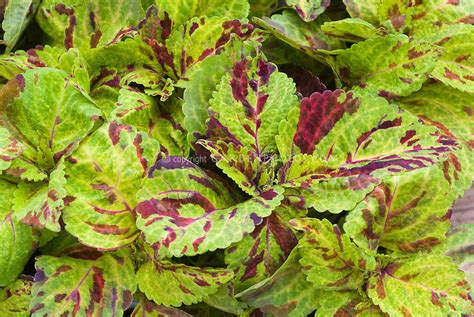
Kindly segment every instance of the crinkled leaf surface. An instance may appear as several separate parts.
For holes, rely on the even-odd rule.
[[[8,52],[11,51],[19,40],[23,32],[26,28],[36,12],[36,10],[40,1],[36,0],[11,0],[5,3],[6,7],[5,6],[4,17],[1,26],[4,32],[3,36],[3,40],[7,47],[6,51]]]
[[[315,20],[318,16],[326,10],[330,3],[330,0],[285,0],[285,4],[291,7],[296,10],[296,11],[303,21],[308,22]]]
[[[359,18],[364,20],[370,23],[374,24],[378,22],[378,10],[379,2],[371,0],[343,0],[347,10],[351,17],[355,18]]]
[[[401,107],[406,110],[417,115],[425,121],[438,127],[445,133],[454,137],[461,143],[462,148],[457,154],[461,162],[460,172],[469,174],[474,176],[474,127],[472,123],[474,115],[474,95],[462,92],[456,89],[448,87],[440,83],[425,85],[423,89],[401,100]],[[465,185],[466,190],[470,186],[472,182],[468,181]]]
[[[320,306],[324,297],[335,299],[339,297],[337,292],[315,288],[306,278],[299,263],[300,256],[298,250],[295,249],[290,255],[286,262],[278,269],[272,277],[266,279],[261,282],[254,285],[236,296],[244,300],[252,307],[257,308],[264,313],[267,313],[277,317],[284,317],[288,316],[295,317],[308,315]]]
[[[284,262],[298,242],[295,234],[289,223],[291,219],[299,217],[305,214],[306,210],[298,208],[296,203],[291,204],[288,200],[294,197],[286,194],[287,199],[285,199],[281,206],[277,207],[269,217],[265,218],[261,224],[257,226],[253,232],[248,234],[239,242],[227,249],[226,260],[228,267],[234,270],[236,277],[234,284],[238,290],[243,290],[272,275]]]
[[[209,114],[210,118],[207,122],[207,134],[208,140],[201,143],[210,151],[218,166],[246,192],[252,195],[257,194],[260,189],[272,181],[271,157],[276,151],[276,145],[274,137],[278,130],[278,118],[283,118],[290,109],[297,106],[297,97],[295,93],[295,85],[284,73],[278,72],[275,65],[264,61],[261,57],[251,59],[242,59],[233,66],[232,73],[224,76],[210,102]]]
[[[326,35],[320,28],[322,24],[329,21],[328,17],[322,16],[315,21],[308,23],[301,20],[297,13],[290,10],[286,10],[281,14],[275,14],[270,18],[255,18],[254,20],[257,25],[271,32],[276,37],[290,45],[323,62],[326,60],[326,55],[325,51],[334,49],[343,48],[341,42]]]
[[[69,78],[66,72],[51,68],[35,68],[15,77],[20,89],[20,95],[7,108],[7,117],[10,123],[14,125],[29,144],[41,151],[46,156],[43,163],[36,163],[44,168],[48,168],[63,155],[71,151],[83,137],[88,134],[101,114],[89,97]]]
[[[35,226],[41,228],[46,228],[52,231],[59,232],[61,228],[59,223],[62,209],[64,206],[64,199],[66,195],[64,187],[66,182],[63,162],[61,162],[56,169],[51,172],[47,184],[43,183],[20,183],[16,192],[13,207],[15,211],[15,218],[31,226]]]
[[[368,295],[374,303],[380,306],[381,310],[392,316],[401,317],[409,315],[414,316],[426,315],[431,316],[444,316],[448,315],[459,316],[463,313],[467,314],[472,307],[472,303],[468,298],[469,289],[466,281],[463,280],[464,274],[456,266],[449,257],[436,255],[421,254],[410,258],[391,263],[370,278],[368,286]]]
[[[344,229],[360,247],[375,252],[379,246],[396,251],[413,252],[430,249],[443,240],[450,226],[449,220],[451,207],[456,197],[456,191],[451,189],[450,179],[445,178],[446,171],[435,165],[430,168],[421,169],[411,173],[407,173],[389,179],[374,189],[347,217]]]
[[[221,285],[232,279],[233,275],[232,271],[224,269],[205,268],[193,267],[180,264],[175,264],[165,261],[159,261],[151,260],[142,265],[137,272],[137,280],[140,290],[145,293],[148,298],[158,305],[171,306],[179,307],[183,304],[188,305],[199,302],[211,294],[216,292]]]
[[[138,232],[135,226],[134,209],[136,205],[135,196],[148,169],[156,160],[160,145],[143,132],[138,132],[132,127],[112,121],[102,127],[81,143],[80,147],[74,152],[68,160],[65,172],[68,178],[66,185],[67,194],[71,197],[72,202],[65,207],[63,213],[67,231],[77,237],[84,244],[101,249],[113,249],[125,246],[133,241],[137,237]]]
[[[381,96],[389,98],[408,95],[413,92],[420,89],[422,84],[428,79],[427,75],[433,70],[439,53],[437,49],[431,44],[414,40],[410,41],[406,35],[388,35],[384,37],[377,36],[360,43],[354,44],[351,48],[338,53],[333,66],[341,80],[348,85],[357,86]]]
[[[99,316],[122,316],[124,310],[131,306],[132,296],[136,289],[134,268],[131,260],[126,252],[102,255],[94,259],[88,259],[65,257],[42,256],[38,258],[35,265],[37,270],[32,292],[33,297],[29,307],[33,316],[56,316],[60,314],[66,316],[84,315]]]
[[[16,185],[8,182],[4,180],[0,180],[0,190],[2,194],[0,197],[0,241],[2,241],[2,247],[0,250],[0,286],[5,286],[16,279],[19,274],[21,273],[31,254],[36,247],[37,238],[33,233],[31,228],[15,219],[14,218],[12,207],[12,198],[16,189]]]
[[[375,259],[364,254],[362,250],[352,243],[348,235],[342,233],[337,225],[333,226],[329,221],[325,219],[321,220],[308,218],[304,218],[300,220],[291,220],[295,228],[304,232],[303,238],[299,241],[298,248],[301,258],[300,262],[308,281],[318,288],[333,290],[355,290],[363,283],[364,275],[364,271],[372,271],[375,267]]]
[[[62,46],[68,49],[73,47],[84,48],[93,48],[99,46],[103,46],[113,41],[119,32],[131,25],[136,25],[140,19],[145,15],[139,0],[124,0],[118,1],[98,0],[94,0],[86,2],[77,0],[67,0],[63,1],[53,0],[47,0],[42,2],[38,10],[37,19],[39,25],[48,36],[50,43],[55,46]]]
[[[169,157],[159,161],[151,168],[147,178],[137,196],[139,202],[137,206],[137,226],[144,234],[147,242],[156,249],[165,248],[172,256],[195,255],[221,248],[225,248],[234,242],[241,240],[245,233],[251,232],[258,225],[279,205],[282,198],[282,188],[271,189],[237,205],[229,190],[225,188],[221,182],[213,178],[192,163],[183,158],[177,157]]]
[[[16,139],[14,137],[6,128],[0,127],[0,172],[10,167],[12,161],[21,155],[24,150],[24,145]]]
[[[29,304],[31,299],[31,292],[32,282],[27,278],[31,277],[27,277],[20,279],[15,281],[0,291],[0,313],[3,316],[22,317],[26,317],[30,316],[29,308]]]
[[[277,140],[281,155],[290,158],[279,171],[279,182],[285,186],[299,188],[306,199],[306,206],[313,206],[320,211],[339,212],[343,210],[350,210],[370,192],[383,179],[393,175],[426,167],[447,158],[447,153],[456,149],[456,141],[442,134],[434,128],[420,123],[417,117],[408,113],[400,112],[398,108],[389,104],[382,98],[344,92],[338,90],[316,93],[301,101],[300,110],[296,109],[289,113],[287,121],[280,124],[280,133]]]
[[[447,85],[468,93],[474,94],[474,57],[471,55],[474,50],[474,44],[472,40],[474,37],[474,26],[467,24],[454,24],[441,29],[429,38],[429,40],[438,44],[443,48],[443,52],[431,74],[431,76]]]
[[[223,51],[219,54],[214,55],[207,58],[201,62],[199,68],[189,76],[189,84],[186,88],[183,98],[183,111],[185,116],[184,125],[188,132],[188,141],[191,142],[205,137],[206,131],[206,120],[208,116],[209,101],[212,99],[212,95],[224,75],[231,72],[233,65],[240,60],[242,56],[252,55],[252,48],[247,48],[243,42],[235,40],[232,44],[225,47]]]

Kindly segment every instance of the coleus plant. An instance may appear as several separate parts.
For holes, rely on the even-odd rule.
[[[473,77],[474,9],[471,1],[365,1],[275,1],[157,0],[105,1],[11,0],[0,5],[4,51],[0,58],[0,238],[0,316],[229,316],[459,316],[472,314],[473,225],[450,226],[451,205],[472,185],[474,89]]]

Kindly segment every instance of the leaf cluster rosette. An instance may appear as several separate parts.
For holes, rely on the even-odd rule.
[[[450,226],[451,205],[472,185],[474,140],[473,1],[347,0],[338,3],[327,0],[279,1],[155,0],[107,1],[12,0],[1,4],[0,109],[0,316],[309,316],[464,316],[473,313],[472,225]]]

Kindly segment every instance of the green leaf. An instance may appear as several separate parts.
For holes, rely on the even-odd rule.
[[[188,141],[191,142],[204,138],[206,130],[206,120],[208,116],[209,101],[212,99],[212,95],[221,81],[221,79],[226,73],[230,73],[234,64],[240,60],[242,56],[254,55],[255,49],[252,44],[248,44],[239,40],[235,40],[229,45],[225,47],[222,53],[211,56],[201,62],[198,69],[189,76],[189,83],[184,92],[183,101],[183,111],[185,116],[184,125],[188,133]]]
[[[433,249],[433,253],[446,255],[452,258],[453,262],[457,264],[460,270],[464,271],[466,279],[470,285],[471,291],[471,298],[474,294],[474,256],[471,251],[473,246],[474,226],[473,224],[460,224],[453,228],[448,234],[447,239]]]
[[[131,25],[136,25],[140,19],[145,15],[139,0],[116,1],[112,2],[105,0],[94,0],[86,2],[75,0],[67,0],[63,1],[53,0],[44,0],[41,4],[37,16],[37,20],[40,27],[47,35],[50,43],[54,46],[62,46],[68,49],[73,47],[84,48],[94,48],[100,46],[105,46],[114,40],[119,32]]]
[[[217,292],[210,295],[203,301],[208,305],[228,313],[240,316],[248,306],[244,303],[238,301],[235,297],[233,284],[228,283],[223,285],[218,288]]]
[[[359,18],[375,25],[378,21],[378,10],[380,2],[372,0],[343,0],[347,11],[352,18]]]
[[[278,130],[278,118],[282,118],[292,108],[297,106],[297,97],[295,93],[295,85],[284,73],[278,72],[275,65],[264,61],[262,57],[251,59],[242,59],[233,66],[232,73],[224,76],[210,102],[209,114],[210,118],[207,122],[207,140],[199,143],[210,151],[218,166],[246,192],[251,195],[256,195],[263,188],[272,183],[273,175],[273,160],[268,159],[276,153],[275,135]]]
[[[322,298],[328,296],[334,299],[340,296],[336,292],[315,288],[306,278],[299,263],[300,256],[296,248],[290,255],[286,262],[278,269],[272,277],[266,279],[261,282],[256,284],[236,296],[247,302],[252,308],[257,308],[264,313],[271,314],[276,317],[299,317],[308,315],[320,306],[320,302]]]
[[[381,184],[350,212],[346,219],[344,229],[354,240],[359,246],[375,253],[380,246],[393,251],[414,252],[430,249],[443,240],[450,226],[450,209],[456,198],[456,191],[451,188],[452,184],[447,180],[442,168],[435,165],[429,168],[422,169],[388,179]]]
[[[40,1],[36,0],[11,0],[5,3],[6,7],[5,8],[3,19],[1,26],[4,32],[3,37],[3,41],[6,45],[6,53],[10,52],[15,46],[19,40],[22,34],[34,16],[37,8]]]
[[[472,123],[474,112],[474,103],[472,102],[474,96],[446,86],[440,83],[425,85],[421,90],[401,100],[401,107],[417,115],[423,120],[429,124],[439,127],[445,134],[450,135],[458,140],[461,144],[462,148],[457,154],[461,162],[460,171],[461,174],[470,175],[474,179],[474,151],[473,147],[474,141],[474,128]],[[472,185],[469,179],[463,187],[465,190]]]
[[[388,35],[384,37],[374,37],[360,43],[354,44],[351,48],[338,53],[333,66],[339,78],[345,83],[352,86],[358,86],[362,89],[390,99],[400,96],[406,96],[415,91],[419,90],[428,77],[427,76],[434,68],[439,52],[433,45],[415,40],[410,41],[406,35]]]
[[[152,97],[136,89],[129,87],[120,89],[117,103],[111,114],[111,118],[132,126],[136,128],[140,131],[146,132],[153,138],[159,141],[161,148],[166,154],[188,156],[189,152],[189,147],[186,141],[186,132],[182,126],[184,118],[181,108],[181,104],[178,100],[174,99],[164,104],[158,105]]]
[[[20,90],[19,96],[8,106],[6,111],[9,122],[14,125],[29,144],[38,149],[45,157],[36,165],[50,170],[63,154],[67,154],[76,146],[79,141],[89,133],[101,114],[89,97],[71,80],[66,72],[51,68],[37,68],[28,71],[16,77]]]
[[[368,295],[376,305],[389,315],[395,317],[402,316],[461,316],[461,314],[468,314],[472,307],[472,303],[468,298],[469,288],[463,278],[463,274],[449,258],[445,256],[422,254],[416,256],[391,263],[376,274],[372,275],[368,284]]]
[[[15,281],[0,291],[0,313],[2,316],[15,317],[30,317],[29,305],[31,298],[31,292],[32,282],[26,278],[21,278]]]
[[[100,256],[92,259],[86,259],[67,257],[42,256],[38,258],[35,265],[36,269],[35,280],[32,291],[33,297],[29,307],[33,316],[56,316],[60,314],[103,316],[122,316],[124,311],[131,305],[132,295],[136,289],[136,283],[133,263],[126,252],[117,252]]]
[[[370,38],[375,37],[380,32],[371,24],[365,21],[358,18],[349,18],[340,20],[327,22],[321,25],[321,29],[326,35],[340,39],[344,41],[352,42],[356,42],[363,41]]]
[[[303,21],[308,22],[315,20],[316,18],[326,10],[330,3],[330,0],[285,0],[285,4],[291,7],[296,11]]]
[[[174,264],[167,261],[160,261],[150,260],[146,263],[142,264],[137,273],[137,279],[140,290],[145,293],[147,297],[159,305],[180,307],[182,304],[187,305],[196,303],[201,301],[211,294],[215,293],[221,285],[232,279],[233,275],[231,271],[223,269],[205,268],[193,267],[180,264]],[[155,287],[160,284],[159,288]]]
[[[24,145],[16,139],[14,137],[8,130],[3,127],[0,127],[0,171],[10,168],[11,162],[20,156],[24,150]]]
[[[289,113],[288,124],[281,124],[278,144],[283,155],[290,158],[279,171],[279,183],[285,186],[299,189],[305,198],[307,208],[312,207],[319,211],[327,210],[334,213],[352,209],[383,180],[398,174],[430,166],[437,162],[447,160],[450,152],[458,149],[456,142],[433,127],[420,123],[417,117],[405,112],[400,112],[398,108],[382,98],[337,90],[333,92],[315,93],[310,97],[302,99],[299,113],[294,111]]]
[[[221,17],[200,18],[193,18],[172,32],[164,44],[151,38],[148,43],[152,48],[156,58],[160,63],[168,76],[175,80],[185,78],[190,75],[197,65],[206,58],[219,52],[224,46],[235,38],[246,39],[251,36],[254,28],[251,24],[243,23],[238,20],[231,20]]]
[[[66,182],[64,170],[64,163],[61,161],[56,169],[51,172],[49,178],[48,183],[19,183],[18,189],[15,193],[15,197],[13,205],[13,209],[15,212],[15,218],[29,225],[47,229],[56,232],[61,231],[60,222],[61,212],[64,206],[64,199],[66,195],[64,187]]]
[[[431,74],[432,77],[447,85],[465,92],[474,94],[474,76],[472,75],[474,71],[474,59],[471,55],[474,50],[474,42],[465,40],[474,38],[474,26],[466,24],[456,24],[442,28],[427,40],[437,43],[443,48],[443,52]]]
[[[306,215],[306,210],[298,209],[296,202],[293,205],[283,202],[282,205],[276,208],[269,217],[265,218],[261,224],[257,226],[253,232],[247,235],[239,242],[227,249],[225,260],[229,268],[234,270],[236,276],[234,283],[237,290],[243,290],[269,277],[281,266],[297,243],[297,239],[293,230],[289,224],[289,220]],[[291,196],[285,193],[289,200]]]
[[[113,249],[125,246],[133,241],[139,234],[135,226],[134,211],[136,203],[135,195],[141,185],[142,180],[147,174],[148,168],[153,164],[157,157],[159,149],[158,142],[150,138],[146,133],[138,132],[132,127],[112,121],[104,125],[81,143],[79,147],[68,160],[65,172],[67,177],[66,190],[68,195],[72,197],[72,202],[63,209],[63,218],[68,231],[86,245],[102,249]]]
[[[12,208],[12,198],[16,189],[16,185],[8,182],[4,180],[0,180],[0,190],[2,194],[0,197],[0,241],[2,241],[2,247],[0,250],[0,280],[0,286],[5,286],[16,279],[18,275],[22,272],[24,267],[33,251],[36,247],[37,238],[33,233],[30,227],[14,219]]]
[[[137,209],[137,226],[144,234],[146,241],[156,249],[163,248],[173,256],[194,255],[228,247],[231,243],[239,241],[243,238],[244,234],[252,231],[279,205],[282,198],[282,188],[270,189],[253,198],[236,205],[235,200],[221,182],[211,176],[187,160],[179,157],[168,157],[158,161],[150,170],[148,178],[144,180],[143,187],[137,194],[138,202]]]
[[[254,18],[254,22],[259,26],[271,32],[276,37],[282,41],[304,52],[310,56],[322,62],[326,62],[326,51],[345,47],[341,42],[326,35],[321,29],[321,25],[326,22],[331,21],[325,16],[321,16],[315,21],[308,23],[301,20],[297,13],[290,10],[286,10],[281,14],[275,14],[270,18]]]
[[[333,290],[355,290],[363,284],[364,276],[364,271],[372,271],[375,267],[375,258],[365,255],[363,251],[353,244],[347,234],[342,234],[338,226],[332,224],[326,219],[321,220],[309,218],[304,218],[300,220],[292,220],[292,224],[295,228],[304,232],[303,238],[299,241],[298,248],[301,255],[301,264],[308,281],[318,288]]]
[[[163,1],[155,0],[156,5],[160,12],[166,12],[175,26],[179,26],[185,23],[193,17],[200,17],[204,16],[209,17],[225,17],[230,20],[237,19],[242,19],[248,16],[249,6],[248,1],[232,0],[224,2],[217,0],[187,0]]]
[[[190,317],[193,316],[183,311],[176,308],[163,306],[161,305],[156,305],[154,302],[147,300],[145,296],[141,296],[140,300],[133,311],[131,315],[133,317]]]

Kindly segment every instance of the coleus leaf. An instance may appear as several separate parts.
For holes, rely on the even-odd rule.
[[[217,0],[179,0],[175,1],[155,1],[157,7],[160,12],[166,12],[175,26],[180,26],[189,20],[194,17],[200,17],[204,16],[209,17],[225,17],[230,20],[237,19],[243,19],[247,17],[249,9],[249,5],[247,1],[232,0],[230,1],[224,2]]]
[[[269,217],[265,218],[261,224],[257,226],[253,232],[248,234],[239,242],[227,249],[225,260],[229,268],[235,271],[235,279],[234,284],[238,290],[243,290],[272,275],[284,262],[297,243],[297,238],[292,228],[289,224],[289,219],[298,218],[306,214],[306,210],[298,206],[298,202],[290,202],[294,198],[289,194],[285,194],[286,198],[282,203],[282,205],[276,208]]]
[[[1,26],[4,32],[3,37],[3,41],[6,46],[6,51],[7,53],[11,51],[19,40],[22,34],[34,16],[37,8],[40,1],[36,0],[12,0],[5,3],[4,16]]]
[[[378,305],[382,310],[391,316],[417,316],[421,315],[442,316],[447,315],[460,316],[469,312],[472,307],[472,302],[468,299],[469,288],[463,278],[464,274],[459,270],[449,257],[437,255],[420,254],[415,256],[390,263],[379,272],[371,276],[368,283],[368,295],[374,303]]]
[[[95,0],[84,3],[80,1],[72,0],[59,1],[57,0],[47,0],[42,2],[38,10],[37,19],[39,25],[44,32],[48,35],[49,41],[53,46],[62,46],[68,49],[73,47],[84,48],[94,48],[98,46],[103,46],[113,41],[119,32],[124,30],[128,26],[137,24],[144,14],[141,4],[139,0],[119,1],[112,2],[105,0]]]
[[[455,138],[462,145],[462,149],[456,153],[459,159],[461,164],[459,172],[470,174],[472,179],[474,175],[474,136],[474,128],[472,125],[472,118],[474,114],[474,110],[473,95],[465,93],[453,88],[448,87],[440,83],[426,85],[419,91],[401,100],[401,107],[418,116],[427,123],[439,127],[445,133]],[[471,181],[467,180],[463,187],[466,189],[471,186]]]
[[[296,11],[303,21],[308,22],[315,20],[318,16],[324,12],[330,4],[330,0],[285,0],[285,4],[291,7],[296,10]]]
[[[300,262],[307,279],[310,282],[317,288],[336,290],[355,290],[363,283],[364,277],[364,271],[371,271],[375,269],[375,259],[367,255],[352,242],[347,234],[342,234],[338,226],[332,224],[326,219],[321,220],[309,218],[305,218],[298,220],[295,219],[290,222],[295,228],[304,232],[303,238],[299,241],[298,250],[302,256]]]
[[[137,194],[138,203],[137,208],[137,226],[144,234],[146,241],[156,249],[163,248],[173,256],[194,255],[228,247],[231,243],[241,240],[245,233],[253,231],[254,227],[260,224],[263,218],[269,216],[274,208],[278,206],[283,197],[281,188],[270,189],[253,198],[239,204],[235,204],[234,200],[229,192],[219,180],[213,178],[195,165],[183,158],[177,157],[169,157],[158,161],[150,170],[148,178],[144,180],[143,187]]]
[[[3,195],[0,195],[0,239],[2,242],[2,247],[0,250],[0,286],[5,286],[16,279],[22,271],[30,256],[36,247],[37,241],[37,237],[32,228],[16,220],[13,213],[12,206],[12,197],[16,189],[16,185],[4,180],[0,180],[0,190]]]
[[[76,151],[67,160],[65,172],[68,180],[65,187],[71,202],[64,208],[63,217],[67,230],[86,245],[102,249],[113,249],[122,247],[132,242],[139,234],[135,226],[134,210],[136,205],[135,195],[140,187],[143,178],[158,156],[159,144],[145,133],[136,131],[133,127],[113,121],[106,124],[83,141]]]
[[[228,283],[219,287],[216,293],[211,294],[203,301],[208,305],[227,313],[236,315],[240,316],[244,311],[248,307],[247,304],[239,301],[235,298],[234,287],[232,283]]]
[[[298,250],[294,249],[283,265],[270,277],[236,295],[247,302],[252,308],[257,308],[264,313],[271,314],[276,317],[293,316],[291,317],[306,316],[321,306],[320,300],[326,297],[332,297],[336,303],[340,296],[344,297],[348,294],[347,302],[350,297],[350,293],[337,292],[315,288],[306,278],[299,263],[300,257]]]
[[[208,116],[209,101],[212,99],[212,95],[224,75],[231,72],[233,65],[240,60],[244,56],[254,55],[255,48],[253,43],[244,42],[239,40],[235,40],[225,47],[220,53],[207,58],[201,62],[198,69],[189,76],[189,83],[184,92],[183,99],[184,101],[182,110],[185,116],[184,125],[188,133],[188,141],[192,142],[205,137],[206,131],[206,120]]]
[[[345,6],[347,11],[352,18],[359,18],[375,25],[378,21],[378,7],[381,2],[370,0],[342,0]]]
[[[345,83],[352,86],[358,86],[365,90],[390,99],[400,96],[406,96],[415,91],[420,89],[422,85],[427,79],[427,75],[433,70],[439,53],[437,49],[431,44],[414,40],[410,41],[406,35],[388,35],[384,37],[377,36],[353,45],[350,49],[338,52],[333,66],[339,78]]]
[[[140,300],[135,307],[131,315],[133,317],[190,317],[193,316],[183,311],[176,308],[163,306],[164,305],[157,305],[152,301],[147,300],[145,296],[141,296]]]
[[[224,269],[205,268],[193,267],[180,264],[176,264],[166,261],[161,261],[151,260],[141,265],[137,273],[137,280],[140,290],[145,293],[148,298],[158,305],[171,306],[179,307],[183,304],[188,305],[196,303],[201,301],[209,295],[215,293],[220,286],[232,279],[233,275],[232,271]],[[159,289],[155,285],[160,285]]]
[[[24,145],[15,138],[8,130],[3,127],[0,127],[0,172],[10,167],[12,161],[20,156],[24,150]]]
[[[474,43],[471,41],[466,41],[466,38],[474,38],[474,26],[466,24],[454,24],[440,29],[433,35],[429,37],[429,40],[438,44],[443,48],[443,52],[435,67],[431,73],[431,76],[447,85],[468,93],[474,94],[474,76],[472,75],[474,70],[474,59],[471,55],[474,50]]]
[[[301,101],[300,109],[293,109],[288,115],[288,119],[280,124],[280,133],[277,137],[277,142],[282,158],[290,158],[279,171],[279,183],[289,187],[299,188],[306,201],[306,206],[321,211],[327,210],[334,213],[353,209],[382,179],[389,178],[397,174],[430,166],[441,160],[446,160],[449,152],[457,149],[455,141],[439,132],[433,127],[420,123],[417,117],[401,111],[381,98],[337,90],[333,92],[316,93]]]
[[[103,315],[110,316],[122,316],[124,311],[131,305],[132,295],[136,289],[134,266],[127,252],[120,252],[116,253],[106,254],[90,259],[83,258],[40,256],[35,263],[36,271],[32,292],[33,297],[29,307],[33,316],[54,316],[61,314],[66,316],[83,315],[99,316]]]
[[[64,186],[66,182],[64,170],[64,164],[62,160],[58,166],[50,174],[47,184],[43,183],[32,183],[26,182],[18,184],[18,188],[15,192],[15,197],[13,207],[15,214],[15,218],[29,225],[47,229],[58,233],[62,229],[59,223],[62,209],[64,206],[64,200],[66,193]]]
[[[32,282],[29,276],[25,276],[15,281],[0,291],[0,313],[3,316],[22,317],[26,317],[30,316],[29,307],[29,303],[31,299],[31,292]]]
[[[377,187],[360,203],[349,214],[344,225],[344,229],[360,247],[375,253],[379,246],[393,251],[412,252],[431,249],[435,245],[441,243],[449,229],[450,208],[456,197],[456,191],[451,189],[451,184],[445,177],[445,172],[436,165],[408,173],[389,179]]]
[[[207,140],[200,142],[204,147],[210,151],[218,166],[246,192],[252,195],[256,194],[265,185],[271,184],[273,178],[270,158],[276,151],[276,145],[274,137],[278,130],[278,121],[274,118],[282,118],[289,110],[297,105],[297,97],[295,93],[295,85],[284,73],[278,72],[275,65],[264,61],[262,57],[257,57],[253,59],[243,59],[234,64],[231,74],[224,75],[210,102],[209,113],[210,118],[207,122]]]
[[[344,41],[352,42],[356,42],[363,41],[370,38],[374,37],[379,34],[380,31],[378,30],[370,23],[358,18],[348,18],[340,20],[325,22],[321,27],[321,29],[326,35],[340,39]]]
[[[447,239],[433,249],[433,253],[446,255],[452,258],[453,262],[457,264],[459,269],[465,273],[465,280],[469,283],[471,290],[471,299],[474,294],[474,255],[470,251],[473,245],[472,236],[474,236],[474,224],[460,224],[453,228],[448,234]]]
[[[188,156],[189,152],[189,147],[186,138],[187,134],[183,126],[184,117],[179,100],[172,100],[163,104],[157,104],[155,100],[150,96],[136,89],[129,87],[120,89],[117,102],[111,114],[111,118],[135,127],[140,131],[147,132],[149,136],[159,141],[162,151],[169,155],[175,155]]]
[[[432,31],[444,25],[450,24],[461,23],[472,24],[474,16],[474,4],[468,0],[451,1],[441,0],[427,0],[419,3],[415,2],[414,10],[412,20],[412,34],[415,35],[420,32]]]
[[[147,40],[154,53],[156,60],[159,61],[166,74],[175,80],[187,78],[195,67],[204,59],[217,53],[228,43],[235,37],[243,39],[247,39],[252,35],[254,27],[250,24],[241,22],[238,20],[229,20],[225,18],[218,17],[202,18],[193,18],[172,32],[170,36],[166,40],[164,44],[151,38]]]
[[[44,169],[51,169],[62,156],[69,153],[83,137],[89,133],[101,114],[87,94],[71,80],[66,72],[51,68],[36,68],[19,75],[14,79],[20,90],[19,96],[6,107],[6,114],[9,124],[14,125],[21,137],[21,141],[29,144],[40,151],[44,158],[39,158],[35,164]]]
[[[367,317],[386,317],[390,316],[381,311],[379,307],[375,305],[368,299],[355,298],[343,306],[338,308],[334,315],[335,316],[346,316]]]
[[[321,29],[321,25],[326,22],[330,21],[328,17],[322,16],[315,21],[309,23],[303,22],[296,13],[290,10],[285,10],[280,14],[275,14],[270,18],[254,18],[254,22],[261,27],[271,32],[274,36],[299,50],[301,50],[312,57],[322,62],[326,62],[326,51],[345,47],[341,42],[326,35]]]

